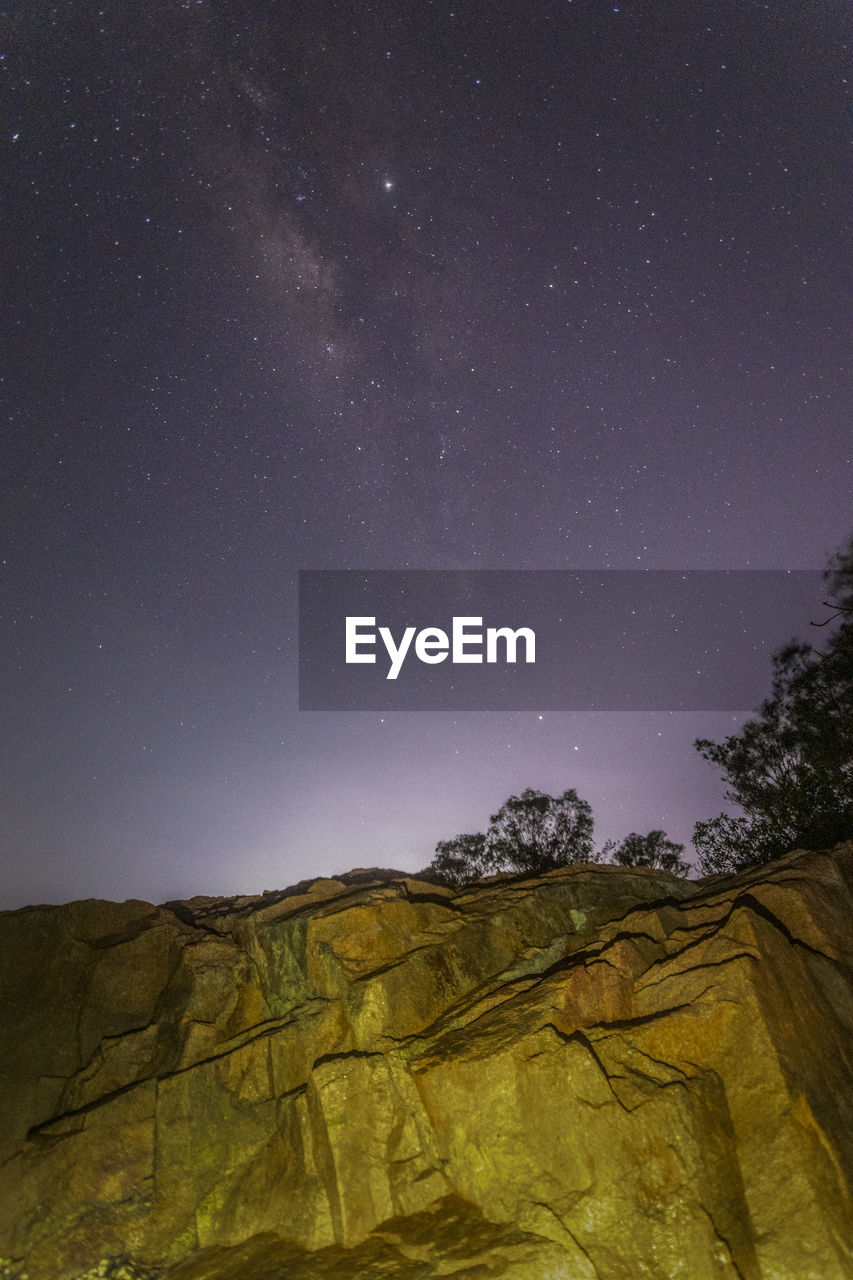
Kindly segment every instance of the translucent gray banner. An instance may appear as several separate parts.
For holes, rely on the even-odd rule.
[[[817,644],[821,635],[808,624],[825,619],[822,575],[817,571],[666,570],[534,571],[306,571],[300,572],[299,705],[305,711],[429,710],[556,711],[751,710],[770,694],[771,653],[795,636]]]

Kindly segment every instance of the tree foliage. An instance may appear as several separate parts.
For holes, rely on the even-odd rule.
[[[427,870],[436,874],[446,883],[457,887],[469,881],[489,874],[490,865],[486,850],[486,837],[481,833],[457,835],[453,840],[439,841],[436,846],[435,855]]]
[[[491,856],[500,867],[516,871],[538,872],[575,863],[593,861],[593,819],[590,805],[571,788],[557,798],[527,788],[520,796],[511,796],[491,819],[487,837],[487,845]]]
[[[726,799],[741,807],[743,816],[722,815],[695,826],[693,839],[705,874],[728,872],[768,861],[794,849],[827,847],[853,836],[853,539],[847,550],[834,558],[825,574],[830,590],[830,606],[841,622],[820,653],[805,642],[791,642],[773,657],[772,695],[763,703],[756,718],[722,743],[701,739],[694,744],[704,758],[719,766],[728,785]]]
[[[687,876],[690,868],[681,856],[684,850],[684,845],[669,840],[663,830],[654,830],[644,836],[637,833],[629,833],[619,845],[614,842],[608,842],[603,849],[604,856],[611,855],[616,864],[628,867],[646,867],[667,871],[679,876]]]
[[[570,789],[556,798],[530,788],[518,796],[511,796],[496,814],[492,815],[487,833],[458,835],[452,840],[438,842],[434,859],[426,869],[451,885],[459,885],[483,876],[506,870],[537,873],[572,864],[597,860],[593,845],[593,819],[590,805]]]

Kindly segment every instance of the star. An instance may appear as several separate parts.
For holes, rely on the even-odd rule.
[[[630,723],[535,712],[508,735],[504,716],[462,712],[452,735],[442,716],[378,710],[367,735],[362,717],[297,710],[298,613],[291,584],[300,567],[409,566],[420,570],[816,566],[847,536],[849,473],[842,298],[831,254],[846,210],[836,72],[845,33],[835,5],[801,30],[758,5],[728,6],[711,40],[649,6],[583,5],[531,0],[529,28],[549,27],[544,43],[516,23],[464,23],[459,11],[417,26],[367,24],[357,0],[336,0],[334,24],[312,5],[290,6],[280,20],[247,4],[222,17],[204,0],[154,7],[157,43],[180,51],[166,73],[130,29],[66,5],[61,75],[28,57],[42,35],[36,6],[16,6],[16,99],[39,127],[10,122],[18,160],[6,183],[17,253],[9,283],[16,320],[13,373],[20,390],[0,451],[16,490],[3,592],[19,619],[0,679],[5,721],[17,741],[6,830],[27,855],[0,884],[0,903],[131,895],[154,901],[254,886],[270,871],[285,884],[357,864],[396,866],[401,829],[428,863],[437,838],[478,825],[506,795],[527,785],[600,794],[600,820],[665,823],[679,843],[721,805],[717,772],[693,765],[692,737],[735,733],[734,722],[668,719],[661,739],[640,714]],[[156,96],[158,125],[126,112],[125,82]],[[761,78],[737,49],[767,47],[777,73]],[[359,845],[350,828],[354,797],[374,814]],[[618,88],[597,74],[599,64],[619,67]],[[566,644],[588,623],[567,615]],[[85,93],[95,57],[102,92]],[[723,108],[739,121],[722,144]],[[238,753],[242,782],[223,778]],[[75,795],[71,824],[61,796]],[[188,123],[187,101],[205,103]]]

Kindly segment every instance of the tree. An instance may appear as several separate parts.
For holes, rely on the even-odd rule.
[[[593,849],[593,821],[591,807],[571,789],[556,798],[527,788],[520,796],[511,796],[490,820],[487,841],[490,856],[501,866],[512,870],[539,872],[570,864],[595,860]]]
[[[720,767],[729,786],[725,798],[741,807],[744,816],[723,815],[695,825],[693,838],[704,874],[730,872],[768,861],[798,847],[823,848],[853,836],[853,538],[848,548],[833,559],[825,575],[830,589],[830,606],[841,623],[820,653],[804,642],[791,642],[773,657],[772,696],[763,703],[757,717],[721,744],[700,738],[694,745],[703,757]]]
[[[455,887],[489,874],[490,865],[486,848],[486,837],[481,833],[457,835],[453,840],[438,841],[434,858],[426,870],[435,873],[443,881]]]
[[[446,883],[457,886],[499,871],[541,872],[574,863],[599,860],[593,849],[593,821],[591,807],[572,789],[555,798],[528,788],[519,796],[511,796],[491,819],[487,834],[462,834],[451,840],[437,842],[435,857],[425,870]]]
[[[637,833],[629,833],[618,847],[615,842],[609,842],[604,846],[603,855],[612,854],[614,862],[622,866],[646,867],[667,871],[679,876],[687,876],[690,868],[681,856],[684,850],[684,845],[668,840],[663,830],[654,830],[644,836]]]
[[[824,574],[824,578],[828,585],[830,595],[835,598],[827,602],[827,607],[833,610],[834,614],[843,616],[849,623],[853,618],[853,535],[846,546],[832,557]],[[827,624],[821,622],[820,627]],[[832,617],[826,621],[832,621]]]

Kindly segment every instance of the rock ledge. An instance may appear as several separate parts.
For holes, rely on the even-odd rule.
[[[853,1152],[851,901],[853,843],[825,853],[798,853],[750,873],[696,884],[661,873],[590,865],[529,877],[497,877],[457,892],[392,871],[362,870],[255,897],[165,904],[86,902],[0,913],[0,1276],[5,1280],[319,1280],[323,1278],[487,1280],[850,1280]]]

